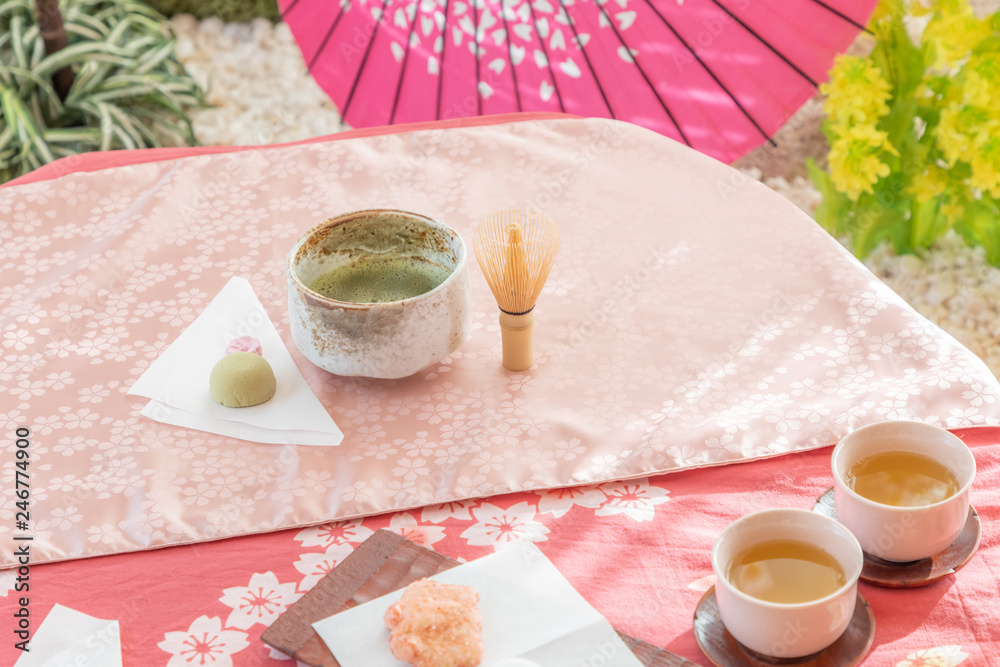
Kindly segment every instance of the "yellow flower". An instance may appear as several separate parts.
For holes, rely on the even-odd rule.
[[[924,203],[944,192],[947,187],[947,172],[934,164],[930,164],[927,169],[918,174],[914,177],[910,187],[910,192],[914,194],[919,203]]]
[[[989,123],[989,129],[984,129],[977,134],[973,142],[974,150],[970,161],[972,172],[969,182],[972,186],[989,193],[993,197],[1000,197],[1000,137],[996,133],[997,127],[997,122]]]
[[[934,68],[950,69],[969,56],[973,48],[983,39],[991,35],[991,31],[987,23],[977,18],[967,0],[939,0],[934,3],[936,11],[934,17],[928,24],[923,34],[923,40],[933,45],[935,56]]]
[[[863,192],[872,193],[874,184],[882,177],[889,175],[890,167],[880,160],[880,154],[884,151],[899,155],[893,146],[888,142],[886,133],[875,129],[872,125],[849,127],[840,135],[831,148],[829,158],[831,178],[837,190],[846,194],[851,201],[856,201]]]
[[[939,210],[940,214],[944,216],[949,224],[952,225],[960,220],[964,214],[964,207],[962,204],[949,202],[949,203],[942,204]]]
[[[949,164],[953,166],[957,160],[969,161],[974,138],[989,121],[989,113],[985,110],[968,105],[952,104],[941,112],[940,119],[935,130],[937,142]]]
[[[966,77],[962,92],[964,103],[985,108],[993,108],[1000,100],[1000,56],[994,52],[971,57],[965,67]]]
[[[830,73],[830,80],[820,86],[820,90],[828,96],[823,108],[834,125],[848,125],[854,123],[874,123],[890,111],[886,103],[890,96],[891,86],[879,70],[870,60],[851,56],[841,55],[836,58]]]

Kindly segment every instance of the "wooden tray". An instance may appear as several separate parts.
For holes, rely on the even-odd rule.
[[[263,642],[312,667],[340,667],[330,650],[312,627],[312,623],[403,587],[421,578],[433,575],[459,565],[458,561],[421,546],[393,532],[380,530],[358,547],[299,600],[290,606],[261,636]],[[701,667],[695,663],[619,632],[620,637],[646,667]]]

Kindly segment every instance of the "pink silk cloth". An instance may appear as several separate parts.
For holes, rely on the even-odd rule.
[[[709,552],[716,537],[731,522],[748,513],[777,507],[808,508],[832,484],[829,448],[743,464],[685,471],[650,478],[568,489],[518,493],[319,526],[98,558],[53,563],[30,568],[30,613],[35,630],[56,602],[98,618],[120,621],[123,664],[128,667],[293,667],[294,661],[278,659],[259,638],[265,628],[378,528],[390,529],[448,556],[470,560],[493,553],[513,541],[533,541],[585,598],[618,629],[708,667],[693,637],[692,618],[701,596],[714,584]],[[979,469],[969,497],[982,522],[983,535],[979,550],[963,569],[926,587],[900,590],[859,583],[859,590],[876,615],[873,647],[860,665],[874,667],[997,667],[1000,645],[1000,428],[977,428],[956,431],[972,447]],[[18,605],[14,570],[0,571],[0,626],[8,637],[0,643],[0,665],[13,665],[19,654],[9,631]]]
[[[152,151],[129,159],[157,159],[0,188],[0,310],[4,430],[31,429],[33,560],[37,563],[183,544],[514,492],[600,483],[769,457],[829,445],[860,425],[888,419],[916,419],[952,428],[1000,424],[997,381],[981,361],[914,311],[791,203],[719,162],[645,129],[604,119],[500,118],[469,127],[438,125],[323,139],[318,142],[184,157]],[[335,214],[377,206],[415,210],[449,223],[468,239],[479,217],[499,207],[541,208],[562,227],[562,248],[536,309],[536,365],[527,373],[502,370],[496,304],[477,268],[472,268],[473,330],[468,342],[443,362],[402,381],[334,377],[306,362],[289,338],[285,280],[285,253],[304,231]],[[124,393],[234,275],[248,278],[305,378],[346,435],[336,448],[259,444],[161,424],[138,415],[147,400]],[[1,565],[13,566],[13,501],[0,509]]]

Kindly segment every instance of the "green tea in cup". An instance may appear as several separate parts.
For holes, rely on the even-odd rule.
[[[348,303],[382,303],[399,301],[421,295],[433,289],[445,281],[451,273],[450,269],[419,258],[407,257],[389,257],[367,256],[337,267],[317,277],[308,288],[328,298]]]
[[[848,469],[845,478],[846,485],[860,496],[881,504],[900,507],[920,507],[934,504],[951,497],[957,493],[960,486],[956,477],[946,466],[931,458],[919,453],[903,451],[886,451],[861,458]]]
[[[824,598],[839,590],[846,582],[844,570],[833,556],[819,547],[805,542],[787,539],[780,539],[757,543],[742,551],[733,559],[728,572],[728,580],[738,590],[757,599],[773,603],[792,604],[807,602]]]

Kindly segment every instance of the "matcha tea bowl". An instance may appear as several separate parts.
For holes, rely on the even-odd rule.
[[[448,226],[423,215],[398,210],[382,209],[353,212],[328,219],[302,236],[288,254],[287,269],[291,333],[296,346],[314,364],[334,374],[389,379],[407,377],[435,363],[454,351],[470,335],[471,319],[466,247],[460,235]]]

